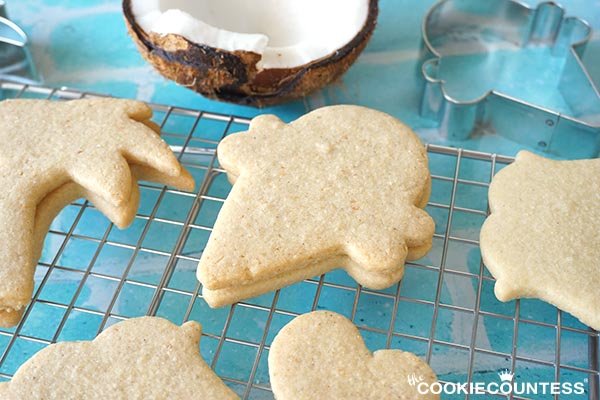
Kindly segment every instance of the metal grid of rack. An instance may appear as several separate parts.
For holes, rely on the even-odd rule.
[[[266,361],[271,341],[279,329],[297,315],[316,309],[330,309],[348,316],[358,325],[369,348],[400,348],[417,353],[430,363],[442,381],[489,381],[501,369],[510,369],[518,377],[546,377],[550,381],[584,381],[589,398],[599,399],[598,333],[578,323],[574,318],[541,302],[524,300],[501,304],[493,298],[493,278],[486,272],[478,252],[478,230],[487,214],[487,188],[494,173],[512,161],[510,157],[432,145],[428,146],[433,180],[432,198],[427,208],[437,225],[432,252],[425,259],[407,263],[404,280],[388,290],[376,291],[357,286],[347,275],[338,271],[308,280],[284,289],[222,309],[210,310],[202,298],[201,287],[194,278],[195,266],[229,187],[216,157],[216,144],[227,134],[246,129],[249,119],[168,106],[152,105],[164,138],[198,182],[193,194],[147,183],[141,185],[142,203],[133,226],[121,233],[97,213],[92,204],[82,200],[68,206],[52,225],[36,275],[36,287],[31,304],[16,328],[0,330],[0,379],[8,379],[33,353],[51,343],[64,340],[89,339],[119,320],[144,315],[159,315],[179,324],[192,318],[203,324],[202,355],[221,378],[245,399],[271,398]],[[0,82],[1,98],[35,97],[60,100],[94,96],[90,93]]]

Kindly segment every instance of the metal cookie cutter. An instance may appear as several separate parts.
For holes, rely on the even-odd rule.
[[[421,71],[425,79],[421,110],[422,116],[435,120],[450,139],[463,140],[483,131],[497,133],[541,151],[568,158],[592,158],[600,156],[600,94],[584,65],[581,58],[592,33],[590,26],[579,18],[565,17],[565,9],[553,2],[542,3],[535,9],[513,0],[442,0],[433,6],[425,17],[422,27],[423,40],[425,49]],[[470,98],[453,95],[443,73],[443,66],[454,65],[469,82],[469,63],[478,56],[478,66],[491,66],[488,78],[493,81],[494,73],[510,79],[517,87],[520,72],[517,64],[505,63],[498,67],[496,63],[506,51],[517,52],[545,47],[557,68],[557,95],[565,106],[559,111],[526,100],[513,97],[495,89],[485,91]],[[462,65],[455,60],[463,56]]]
[[[0,79],[12,81],[25,84],[32,84],[39,83],[39,79],[28,47],[28,38],[24,31],[7,17],[5,1],[0,0]]]

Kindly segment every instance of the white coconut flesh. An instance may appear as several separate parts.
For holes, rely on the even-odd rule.
[[[369,10],[369,0],[131,0],[133,17],[142,30],[162,35],[177,34],[192,42],[231,52],[239,50],[253,52],[261,55],[261,59],[257,65],[258,69],[285,68],[293,68],[307,64],[330,55],[350,42],[362,29],[367,21]]]

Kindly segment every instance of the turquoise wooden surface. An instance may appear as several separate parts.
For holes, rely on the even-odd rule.
[[[418,115],[421,85],[417,78],[421,35],[421,21],[432,0],[381,0],[379,22],[375,35],[362,56],[341,80],[301,100],[261,110],[206,99],[161,77],[141,58],[127,34],[121,13],[120,0],[8,0],[9,15],[31,36],[33,56],[46,86],[63,86],[155,102],[251,117],[260,113],[274,113],[289,121],[312,109],[328,104],[347,103],[366,105],[395,115],[414,128],[425,141],[511,155],[523,146],[494,135],[488,135],[461,142],[449,142],[431,122]],[[564,0],[563,4],[571,15],[584,17],[597,31],[588,46],[584,60],[595,80],[600,81],[600,1],[582,0]],[[512,322],[489,317],[480,320],[481,330],[477,343],[479,347],[510,353]],[[555,340],[555,330],[522,324],[519,345],[540,359],[551,361]],[[419,307],[402,302],[395,330],[427,337],[431,321],[431,307]],[[468,341],[472,322],[465,314],[441,311],[435,338],[454,342]],[[404,297],[428,299],[433,294],[438,275],[409,268],[402,288]],[[464,352],[438,348],[434,357],[436,370],[446,380],[464,380]],[[41,297],[67,304],[80,281],[77,274],[54,273]],[[100,316],[73,312],[59,340],[92,338],[97,330]],[[102,310],[116,286],[108,281],[90,279],[75,304]],[[63,317],[55,308],[37,305],[24,328],[24,334],[53,336],[53,322]],[[457,278],[444,280],[442,302],[472,308],[474,282]],[[360,322],[373,326],[389,320],[392,310],[388,301],[366,297],[359,305],[357,316]],[[61,256],[60,264],[84,269],[96,247],[84,241],[71,241]],[[128,316],[143,315],[150,294],[142,288],[129,287],[124,300],[118,302],[116,312]],[[147,254],[138,258],[133,273],[135,279],[152,283],[160,276],[165,260],[159,256]],[[232,377],[244,378],[243,362],[252,362],[254,356],[240,349],[224,354],[216,372]],[[457,247],[449,252],[448,265],[477,273],[480,260],[478,248]],[[101,272],[118,276],[130,255],[128,250],[114,248],[104,253],[95,268]],[[305,296],[312,296],[312,287],[299,284],[282,292],[282,307],[299,312],[307,311]],[[580,363],[587,346],[584,335],[564,334],[562,354],[564,362]],[[228,310],[210,310],[203,304],[191,316],[205,323],[205,332],[219,334]],[[521,313],[527,318],[556,324],[556,309],[538,301],[523,301]],[[265,315],[248,311],[248,315],[236,315],[235,321],[246,323],[232,328],[232,335],[261,335]],[[507,368],[506,359],[482,356],[475,360],[477,380],[493,380],[498,369]],[[83,235],[100,236],[108,222],[99,213],[87,210],[77,229]],[[320,306],[348,313],[355,293],[328,290]],[[11,373],[40,346],[19,341],[19,352],[14,350],[0,372]],[[493,296],[492,289],[486,281],[482,298],[482,309],[505,315],[514,313],[514,303],[500,304]],[[452,234],[475,238],[480,222],[460,215],[454,221]],[[194,264],[178,266],[173,285],[186,290],[194,290]],[[552,369],[520,362],[519,380],[538,380],[552,375]],[[186,302],[173,294],[162,303],[158,314],[177,320]],[[477,163],[464,163],[461,169],[461,178],[485,181],[490,172]],[[486,193],[466,190],[459,198],[468,207],[485,209]],[[141,227],[135,224],[126,231],[112,231],[110,239],[126,243],[137,239]],[[78,208],[68,206],[54,223],[54,229],[64,230],[70,227]],[[155,232],[158,241],[149,240],[145,245],[151,248],[167,246],[176,233],[165,228]],[[51,260],[61,242],[61,237],[48,237],[42,262]],[[452,174],[452,160],[432,158],[432,167],[447,176]],[[448,187],[439,182],[431,200],[447,204]],[[424,350],[421,342],[402,341],[391,345],[423,354]],[[365,332],[366,339],[372,350],[385,345],[385,337]],[[206,337],[203,341],[203,355],[208,361],[212,358],[216,343]],[[327,276],[330,281],[354,285],[345,273],[337,272]],[[210,224],[218,210],[209,206],[200,216],[204,225]],[[147,214],[155,199],[146,193],[139,212]],[[446,215],[438,212],[435,217],[439,233],[443,233]],[[229,186],[224,180],[216,182],[214,189],[226,194]],[[277,315],[272,327],[273,333],[288,320]],[[256,380],[264,382],[267,378],[265,366],[261,364]],[[440,255],[434,251],[424,261],[435,266]],[[186,204],[177,204],[173,198],[164,204],[186,211]],[[270,306],[271,294],[252,301]],[[584,374],[566,373],[563,379],[579,380]],[[563,323],[582,328],[579,323],[565,315]],[[189,253],[197,255],[201,248],[191,248]],[[5,336],[0,336],[0,352],[4,344]],[[41,267],[38,277],[46,271]]]

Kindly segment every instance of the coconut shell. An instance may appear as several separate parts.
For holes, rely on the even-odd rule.
[[[245,51],[230,52],[202,44],[192,42],[180,35],[173,34],[163,35],[144,32],[134,19],[131,7],[131,0],[123,0],[123,10],[128,30],[143,57],[155,67],[162,75],[207,97],[239,104],[250,105],[259,107],[281,103],[301,97],[330,83],[346,72],[366,46],[375,28],[378,12],[378,0],[369,0],[369,11],[366,23],[358,34],[347,44],[330,55],[301,66],[293,68],[265,69],[259,71],[256,66],[262,57],[257,53]]]

